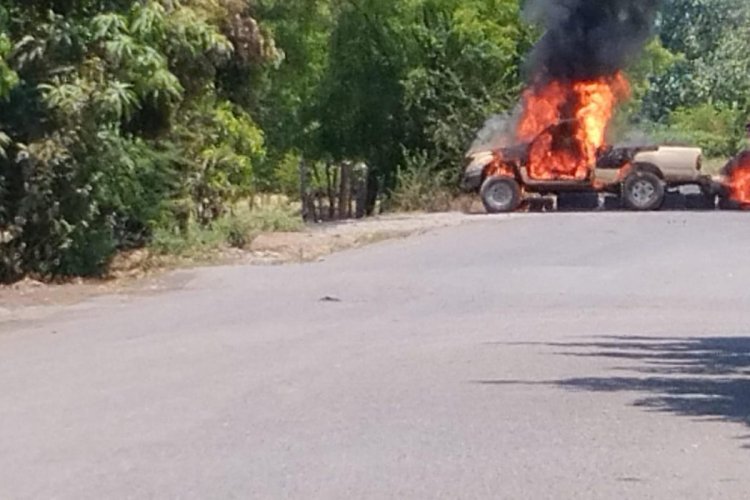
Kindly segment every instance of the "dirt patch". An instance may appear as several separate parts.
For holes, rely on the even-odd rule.
[[[216,264],[264,265],[314,261],[336,252],[359,247],[388,239],[401,238],[439,228],[454,226],[473,220],[477,220],[476,216],[456,213],[391,215],[359,220],[311,225],[301,232],[287,233],[264,233],[256,237],[247,249],[225,249],[210,257],[192,260],[156,257],[143,250],[121,254],[114,260],[110,279],[77,280],[64,284],[48,284],[33,280],[25,280],[10,286],[0,286],[0,321],[15,319],[19,310],[30,307],[71,305],[95,296],[122,293],[143,293],[164,291],[180,286],[179,280],[174,274],[163,272],[171,269]]]
[[[315,260],[338,251],[354,248],[384,240],[404,237],[441,227],[456,225],[468,221],[471,217],[461,213],[445,213],[441,214],[416,214],[384,217],[311,226],[305,232],[291,233],[271,233],[263,234],[254,239],[249,249],[251,255],[258,256],[277,262],[302,262]]]

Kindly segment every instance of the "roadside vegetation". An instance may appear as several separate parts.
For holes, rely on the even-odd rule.
[[[346,162],[367,164],[365,210],[444,210],[450,206],[465,150],[489,115],[513,111],[523,82],[523,60],[539,33],[524,21],[519,0],[7,0],[0,5],[0,283],[25,277],[94,276],[104,273],[116,252],[142,247],[162,254],[182,254],[228,246],[244,248],[259,231],[299,230],[299,166],[302,161],[330,172]],[[664,0],[655,38],[630,71],[634,97],[617,118],[615,135],[700,144],[712,158],[729,157],[742,145],[742,131],[750,110],[750,44],[748,6],[744,0]],[[286,194],[288,204],[255,204],[260,194]],[[312,178],[317,189],[325,189],[323,177]]]
[[[192,221],[182,230],[157,227],[154,231],[149,247],[156,255],[169,255],[179,257],[205,257],[211,252],[227,248],[246,249],[256,236],[265,232],[296,232],[302,229],[303,223],[295,209],[289,206],[274,206],[251,209],[245,205],[244,209],[235,210],[216,219],[207,224],[201,224]]]

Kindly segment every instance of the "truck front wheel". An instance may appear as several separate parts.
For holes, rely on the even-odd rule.
[[[622,190],[622,196],[625,206],[632,210],[642,211],[657,210],[662,206],[665,198],[665,187],[663,181],[657,176],[651,172],[637,171],[627,177],[623,183]]]
[[[521,190],[517,181],[510,177],[504,176],[488,177],[481,186],[480,195],[486,210],[489,213],[505,213],[514,211],[521,205]]]

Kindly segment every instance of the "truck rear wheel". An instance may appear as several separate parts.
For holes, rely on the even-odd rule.
[[[510,177],[504,176],[488,177],[481,186],[480,195],[485,208],[488,213],[505,213],[514,211],[520,206],[521,200],[521,190],[517,181]]]
[[[662,205],[665,198],[665,187],[663,181],[656,175],[650,172],[640,171],[636,171],[627,177],[623,183],[622,190],[622,196],[625,206],[632,210],[643,211],[658,210]]]

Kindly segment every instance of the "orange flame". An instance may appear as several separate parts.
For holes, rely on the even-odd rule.
[[[744,208],[750,208],[750,154],[742,154],[729,174],[728,179],[729,196],[734,201],[738,203]]]
[[[514,170],[512,167],[505,162],[502,156],[499,152],[494,152],[492,162],[488,165],[487,173],[489,177],[502,176],[515,177]]]
[[[530,143],[528,165],[530,177],[536,179],[558,179],[583,180],[587,178],[596,162],[597,152],[604,144],[607,127],[614,114],[615,106],[629,94],[629,85],[623,74],[618,73],[613,76],[590,81],[569,82],[553,81],[543,86],[528,88],[523,95],[524,109],[517,131],[519,140]]]

